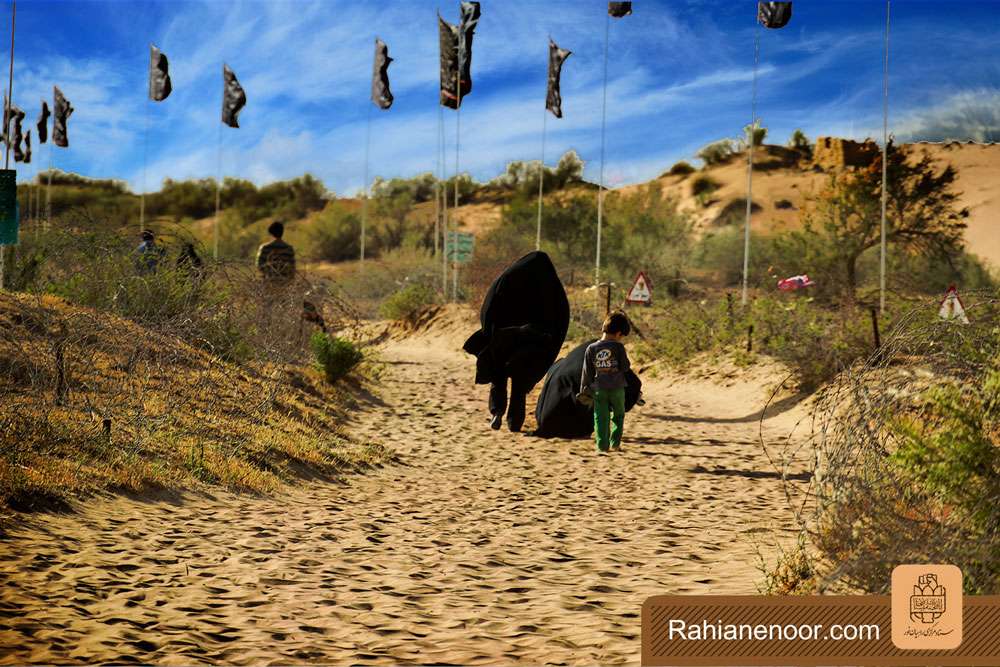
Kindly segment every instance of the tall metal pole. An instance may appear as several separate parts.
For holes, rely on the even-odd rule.
[[[541,157],[539,171],[539,182],[538,205],[536,243],[536,250],[540,250],[541,234],[543,199],[543,184],[545,169],[544,163],[545,151],[546,128],[547,120],[548,110],[546,107],[543,111],[542,146]]]
[[[756,113],[757,75],[759,60],[760,24],[755,20],[754,59],[752,86],[752,108],[751,123],[748,129],[748,158],[747,189],[744,246],[744,253],[741,304],[746,307],[748,301],[748,279],[751,231],[752,197],[752,176],[755,133],[757,118]]]
[[[600,285],[601,251],[601,238],[602,228],[603,206],[604,167],[605,153],[605,135],[608,64],[610,14],[606,14],[606,24],[603,79],[603,91],[601,137],[600,170],[598,200],[598,215],[595,269],[595,285]]]
[[[888,99],[889,92],[888,84],[890,0],[886,0],[886,20],[884,46],[883,116],[883,142],[882,165],[881,202],[880,274],[880,313],[885,314],[886,292],[887,233],[887,221],[886,217],[887,201],[887,185]]]
[[[147,167],[148,145],[149,115],[150,95],[147,94],[144,104],[144,124],[143,147],[143,162],[142,189],[140,197],[140,234],[145,230],[145,192],[147,185]],[[150,57],[152,60],[152,50],[150,50]]]
[[[360,263],[362,270],[364,267],[366,236],[368,197],[369,163],[370,146],[372,105],[368,105],[366,137],[364,174],[362,210],[362,218],[360,244]]]
[[[459,162],[460,140],[460,115],[462,98],[461,89],[461,76],[463,61],[462,34],[460,25],[458,33],[457,42],[458,67],[456,74],[456,133],[455,156],[455,179],[453,212],[457,213],[457,209],[459,205]],[[457,301],[457,218],[456,216],[452,252],[454,256],[453,269],[453,301]]]
[[[10,118],[9,110],[13,97],[13,89],[12,85],[13,77],[14,53],[15,20],[16,14],[16,0],[13,0],[12,5],[11,42],[9,69],[9,75],[7,105],[5,111],[5,118]],[[10,145],[9,141],[5,143],[6,147],[5,154],[5,169],[9,169]],[[9,127],[5,127],[3,131],[6,136],[9,132]]]
[[[446,134],[444,126],[443,104],[442,106],[439,99],[439,111],[442,122],[438,148],[441,161],[441,174],[442,186],[441,191],[442,213],[442,227],[441,231],[442,237],[442,297],[447,300],[448,280],[447,240],[448,222],[447,189],[446,172]]]
[[[435,183],[435,187],[434,191],[435,197],[434,245],[434,258],[438,258],[440,235],[441,209],[440,191],[441,189],[441,183],[440,179],[441,171],[441,164],[440,143],[442,130],[441,125],[440,104],[439,109],[438,121],[435,140],[435,158],[436,162],[434,175]]]
[[[215,203],[215,212],[213,220],[213,256],[216,261],[219,257],[219,230],[218,219],[220,207],[220,200],[222,176],[222,124],[220,120],[218,131],[217,170],[216,194]]]
[[[14,53],[15,20],[16,14],[16,0],[12,1],[11,44],[9,70],[9,83],[8,87],[9,95],[5,109],[4,117],[9,119],[9,110],[13,95],[12,82],[13,75]],[[5,256],[6,245],[0,245],[0,290],[4,290]],[[6,141],[5,169],[9,169],[10,140]],[[9,127],[4,127],[4,135],[9,134]]]

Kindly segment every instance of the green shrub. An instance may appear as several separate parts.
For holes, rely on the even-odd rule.
[[[711,166],[723,163],[727,160],[734,154],[735,150],[734,142],[729,139],[725,139],[708,144],[697,152],[697,156],[703,161],[706,166]]]
[[[691,191],[694,196],[708,195],[718,190],[722,186],[719,182],[707,175],[700,175],[691,182]]]
[[[306,233],[306,246],[304,254],[312,260],[334,262],[357,259],[360,255],[360,236],[361,220],[358,214],[348,210],[345,205],[337,203],[329,206],[320,214]],[[370,243],[365,254],[371,254],[372,248]]]
[[[332,384],[344,377],[347,373],[363,359],[363,354],[356,345],[347,340],[320,332],[315,332],[310,341],[318,368],[324,372],[327,381]]]
[[[714,226],[723,227],[736,224],[745,224],[747,203],[745,198],[738,198],[727,203],[713,222]],[[754,213],[761,211],[762,207],[755,202],[751,202],[751,212]]]
[[[380,306],[380,314],[385,318],[395,320],[408,319],[422,307],[437,302],[437,294],[433,289],[423,284],[416,283],[408,286],[390,295]]]
[[[673,165],[667,173],[667,175],[680,175],[684,176],[695,172],[695,169],[692,165],[685,161],[679,161]]]
[[[749,324],[754,326],[753,350],[783,361],[794,374],[802,390],[813,390],[855,361],[870,354],[873,350],[869,312],[859,309],[829,309],[790,294],[788,298],[763,297],[756,299],[748,312],[741,308],[737,298],[699,301],[685,300],[672,302],[669,316],[661,319],[652,344],[654,356],[666,359],[675,364],[682,364],[701,352],[745,349]]]

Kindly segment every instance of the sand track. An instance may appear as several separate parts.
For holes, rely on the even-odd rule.
[[[547,441],[487,429],[484,388],[472,386],[471,359],[440,339],[426,337],[388,343],[382,352],[387,368],[381,403],[357,415],[352,431],[397,449],[401,462],[336,484],[310,482],[275,500],[220,494],[151,499],[109,498],[89,501],[74,513],[31,516],[0,543],[0,664],[129,661],[164,664],[216,663],[468,663],[639,664],[639,609],[646,596],[663,593],[754,593],[757,580],[752,537],[774,529],[780,535],[794,526],[781,487],[758,444],[758,423],[753,416],[767,397],[762,387],[738,383],[726,387],[705,381],[647,380],[648,405],[630,414],[623,454],[595,457],[591,442]],[[797,407],[765,422],[765,437],[784,435]]]

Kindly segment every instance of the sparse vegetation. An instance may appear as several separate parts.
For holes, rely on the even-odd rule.
[[[417,283],[411,284],[392,294],[383,302],[380,308],[380,314],[385,318],[393,320],[406,320],[422,308],[438,301],[438,295],[436,291],[427,285]]]
[[[685,176],[695,172],[696,170],[692,165],[685,161],[679,161],[673,165],[667,173],[667,175],[676,175]]]
[[[702,174],[694,178],[691,183],[691,193],[701,201],[704,206],[709,196],[720,188],[721,184],[713,178],[707,175]]]
[[[705,166],[714,166],[725,162],[737,151],[734,142],[730,139],[724,139],[709,144],[698,151],[697,155],[703,162]]]
[[[309,340],[318,366],[323,372],[328,383],[334,384],[344,377],[363,359],[363,355],[356,345],[347,340],[321,332],[315,332]]]

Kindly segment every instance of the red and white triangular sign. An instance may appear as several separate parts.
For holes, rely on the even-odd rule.
[[[631,303],[651,303],[651,283],[643,272],[640,271],[635,280],[626,298],[626,302]]]
[[[952,284],[949,288],[939,310],[939,316],[943,319],[947,320],[956,319],[964,324],[970,324],[969,320],[966,315],[964,307],[958,295],[957,288]]]

